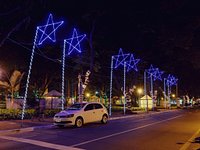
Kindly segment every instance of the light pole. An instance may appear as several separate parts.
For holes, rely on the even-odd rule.
[[[112,56],[111,59],[111,66],[110,79],[110,91],[109,104],[109,116],[111,116],[111,115],[112,103],[111,105],[112,101],[111,98],[112,100],[112,82],[113,78],[112,80],[113,76],[113,62],[114,56]]]
[[[124,86],[123,90],[124,98],[124,116],[126,112],[126,91],[125,87],[126,83],[126,62],[124,62]]]
[[[146,98],[146,111],[148,114],[148,103],[147,94],[146,81],[146,74],[147,70],[145,68],[144,75],[144,94]]]
[[[164,78],[164,98],[165,108],[165,110],[167,106],[166,103],[166,78]]]
[[[143,89],[142,88],[138,88],[137,90],[138,96],[138,100],[140,106],[140,96],[143,92]]]

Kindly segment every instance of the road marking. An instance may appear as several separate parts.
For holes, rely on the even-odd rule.
[[[177,115],[179,116],[174,117],[164,120],[156,122],[149,124],[148,124],[138,127],[131,129],[116,133],[105,136],[91,140],[90,140],[76,144],[70,146],[73,147],[84,145],[89,143],[94,142],[108,138],[116,136],[127,133],[140,129],[151,126],[157,124],[171,120],[178,118],[184,115]]]
[[[189,146],[190,146],[193,141],[194,138],[195,140],[195,138],[200,132],[200,127],[192,136],[179,150],[187,150]]]
[[[68,146],[61,145],[49,143],[35,140],[20,138],[5,136],[0,136],[1,139],[3,139],[15,141],[19,142],[26,143],[39,146],[53,149],[60,150],[82,150],[84,149],[76,148]]]

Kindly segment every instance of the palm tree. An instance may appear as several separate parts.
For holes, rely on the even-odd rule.
[[[1,88],[5,89],[7,93],[11,94],[11,108],[13,107],[14,101],[14,93],[19,91],[20,87],[20,85],[22,78],[24,74],[17,70],[14,70],[11,76],[10,77],[9,79],[8,77],[8,81],[0,81],[0,88]]]

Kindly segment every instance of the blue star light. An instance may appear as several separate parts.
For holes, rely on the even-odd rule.
[[[66,54],[70,55],[74,50],[80,53],[81,53],[81,50],[80,43],[86,36],[86,34],[80,35],[78,35],[76,30],[74,27],[73,33],[71,38],[67,39],[64,40],[65,43],[69,44],[68,53]]]
[[[55,31],[65,22],[63,21],[55,22],[54,24],[53,19],[53,18],[52,14],[50,14],[47,21],[46,25],[40,26],[37,27],[37,30],[41,32],[38,32],[38,34],[41,33],[41,35],[39,36],[36,44],[39,45],[41,45],[44,41],[48,39],[52,41],[52,42],[56,42],[56,38]]]
[[[154,68],[153,65],[152,66],[151,64],[149,69],[147,69],[148,76],[149,74],[148,78],[150,78],[150,76],[154,76],[152,77],[156,78],[156,75],[158,68]]]
[[[165,71],[160,71],[158,70],[160,69],[156,68],[154,79],[154,81],[158,79],[161,81],[162,81],[162,77],[161,76],[164,72]]]
[[[147,68],[147,73],[149,74],[148,78],[150,78],[152,76],[154,81],[158,79],[162,81],[162,77],[161,76],[164,72],[163,71],[159,71],[159,69],[158,68],[154,68],[152,64],[148,70]]]
[[[172,85],[176,85],[178,80],[179,79],[177,79],[173,76],[169,74],[167,78],[167,85],[172,86]]]
[[[114,68],[115,68],[115,69],[121,65],[124,65],[124,63],[126,59],[130,54],[123,54],[122,48],[120,48],[119,51],[118,55],[114,55],[114,57],[116,60]],[[116,59],[116,57],[117,57],[117,58]]]
[[[133,55],[134,54],[131,54],[129,62],[127,63],[128,67],[127,71],[128,73],[131,69],[135,69],[133,70],[138,71],[137,66],[136,66],[140,60],[141,59],[135,59]]]
[[[171,80],[172,84],[172,85],[176,85],[178,80],[178,79],[173,76]]]

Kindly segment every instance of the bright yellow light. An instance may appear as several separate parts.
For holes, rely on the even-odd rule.
[[[137,91],[138,94],[142,94],[143,93],[143,89],[142,88],[138,88]]]
[[[173,99],[175,96],[175,94],[172,94]]]
[[[86,97],[90,97],[90,93],[86,93]]]

